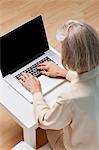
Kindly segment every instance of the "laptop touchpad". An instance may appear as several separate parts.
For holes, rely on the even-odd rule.
[[[42,75],[38,78],[40,81],[42,89],[42,93],[45,94],[46,94],[54,88],[64,81],[64,79],[53,78]]]

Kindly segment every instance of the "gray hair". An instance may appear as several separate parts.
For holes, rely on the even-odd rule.
[[[99,65],[99,36],[97,32],[89,25],[83,22],[74,20],[68,20],[57,33],[57,38],[62,44],[62,56],[63,64],[66,68],[66,64],[69,68],[70,69],[78,72],[82,72],[89,71]]]

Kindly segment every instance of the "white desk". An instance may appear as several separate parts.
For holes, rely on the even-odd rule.
[[[1,105],[12,117],[23,129],[24,141],[25,141],[29,144],[35,148],[36,138],[35,129],[37,128],[36,123],[34,119],[33,109],[32,104],[31,104],[28,102],[19,94],[10,86],[4,81],[1,75],[1,71],[0,74],[0,103]],[[65,83],[58,87],[52,91],[47,95],[46,94],[45,98],[51,108],[54,103],[55,103],[57,97],[63,90],[63,88],[69,84],[66,81]]]

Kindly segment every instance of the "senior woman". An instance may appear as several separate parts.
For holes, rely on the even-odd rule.
[[[61,94],[52,108],[49,107],[43,97],[40,83],[38,79],[30,74],[23,73],[21,77],[21,83],[33,94],[34,102],[33,104],[35,116],[39,126],[44,129],[46,129],[47,136],[50,144],[53,150],[99,150],[99,36],[97,32],[89,25],[83,22],[78,21],[74,20],[68,20],[64,25],[57,34],[58,40],[60,40],[62,47],[62,62],[64,69],[60,68],[59,66],[52,62],[47,63],[47,62],[40,64],[38,67],[39,70],[44,70],[41,73],[50,77],[56,77],[60,76],[65,78],[70,81],[69,85]]]

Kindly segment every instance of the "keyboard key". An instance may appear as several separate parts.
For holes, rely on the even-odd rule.
[[[51,61],[53,61],[48,57],[46,57],[44,58],[35,64],[28,68],[24,71],[17,75],[14,77],[17,78],[19,81],[21,78],[21,74],[24,72],[26,72],[27,74],[27,72],[32,74],[34,76],[39,77],[41,74],[39,70],[37,68],[39,64],[44,62]]]

